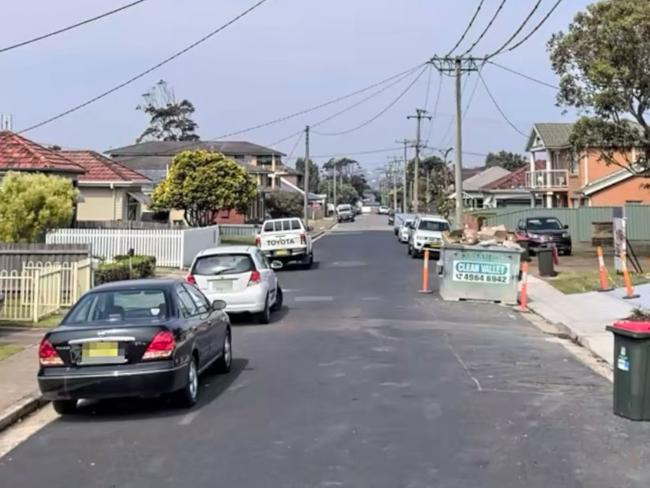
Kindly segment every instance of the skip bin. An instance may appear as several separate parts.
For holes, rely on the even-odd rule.
[[[438,264],[439,284],[439,292],[442,299],[451,301],[464,300],[472,300],[496,302],[507,304],[516,304],[518,297],[518,286],[522,249],[499,246],[470,246],[459,244],[445,244],[441,249],[440,260]]]
[[[622,321],[606,328],[614,334],[614,381],[613,410],[616,415],[632,420],[650,420],[650,322],[640,321]]]

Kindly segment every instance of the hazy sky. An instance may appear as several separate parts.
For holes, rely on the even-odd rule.
[[[152,74],[89,107],[24,135],[44,143],[99,150],[130,144],[148,124],[145,115],[135,110],[143,93],[160,79],[167,80],[180,98],[187,98],[195,104],[200,137],[209,139],[297,111],[366,86],[417,65],[437,53],[444,54],[458,39],[480,0],[270,0],[262,7],[205,43]],[[255,0],[149,0],[140,5],[101,21],[29,46],[0,54],[0,114],[14,114],[14,129],[18,130],[65,110],[125,80],[189,44],[253,4]],[[26,0],[4,3],[0,20],[0,48],[122,5],[130,0]],[[351,134],[335,137],[312,135],[312,155],[326,155],[396,147],[395,139],[414,138],[415,123],[405,117],[426,102],[428,75],[424,74],[410,92],[375,122]],[[574,118],[554,105],[555,91],[487,65],[482,74],[498,102],[516,126],[527,133],[534,121],[568,121]],[[523,152],[526,140],[505,123],[480,85],[464,121],[464,150],[480,154],[503,149]],[[552,83],[558,82],[551,70],[545,45],[552,33],[566,28],[576,12],[591,2],[584,0],[564,0],[545,26],[517,51],[495,58],[499,63]],[[535,0],[508,0],[496,23],[473,52],[481,56],[508,39],[534,4]],[[357,126],[388,106],[409,83],[410,77],[375,98],[317,128],[323,132],[338,132]],[[233,138],[268,145],[361,99],[365,94],[311,114]],[[453,118],[452,79],[444,78],[438,112],[430,141],[431,146],[449,146],[454,141],[448,127]],[[501,0],[487,0],[463,47],[476,40]],[[368,167],[385,165],[392,152],[354,157]],[[432,73],[428,108],[432,111],[440,75]],[[543,0],[530,26],[534,26],[556,0]],[[483,156],[464,155],[466,166],[481,164]],[[278,149],[289,153],[296,141],[297,137],[279,145]],[[475,76],[469,79],[465,94],[466,101],[474,86]],[[430,128],[424,125],[423,133],[426,138]]]

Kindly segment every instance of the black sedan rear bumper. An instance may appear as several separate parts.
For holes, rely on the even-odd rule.
[[[187,365],[173,366],[170,362],[165,365],[159,364],[148,364],[143,368],[131,368],[122,371],[118,369],[107,371],[103,368],[50,368],[42,369],[38,375],[38,384],[45,400],[98,399],[129,397],[154,397],[173,392],[183,388],[187,380]]]

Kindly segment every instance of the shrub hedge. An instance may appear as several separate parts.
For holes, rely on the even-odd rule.
[[[155,276],[156,257],[152,256],[147,256],[137,255],[132,257],[126,256],[115,256],[113,262],[100,264],[95,273],[95,284],[99,285],[110,282],[134,279],[148,278]]]

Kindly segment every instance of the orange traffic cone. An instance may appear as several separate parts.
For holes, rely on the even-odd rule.
[[[429,288],[429,249],[424,249],[423,269],[422,274],[422,289],[418,292],[424,294],[429,294],[433,292]]]
[[[520,312],[527,312],[527,283],[529,267],[529,263],[525,260],[522,264],[522,281],[520,297]]]
[[[597,251],[598,260],[600,277],[600,285],[601,287],[599,291],[604,292],[612,291],[613,289],[608,283],[607,274],[607,270],[605,266],[604,259],[603,250],[601,246],[598,246]]]
[[[629,273],[627,265],[627,260],[625,252],[621,252],[621,258],[625,284],[626,288],[626,296],[622,297],[625,299],[633,299],[638,298],[641,296],[633,293],[634,291]]]

